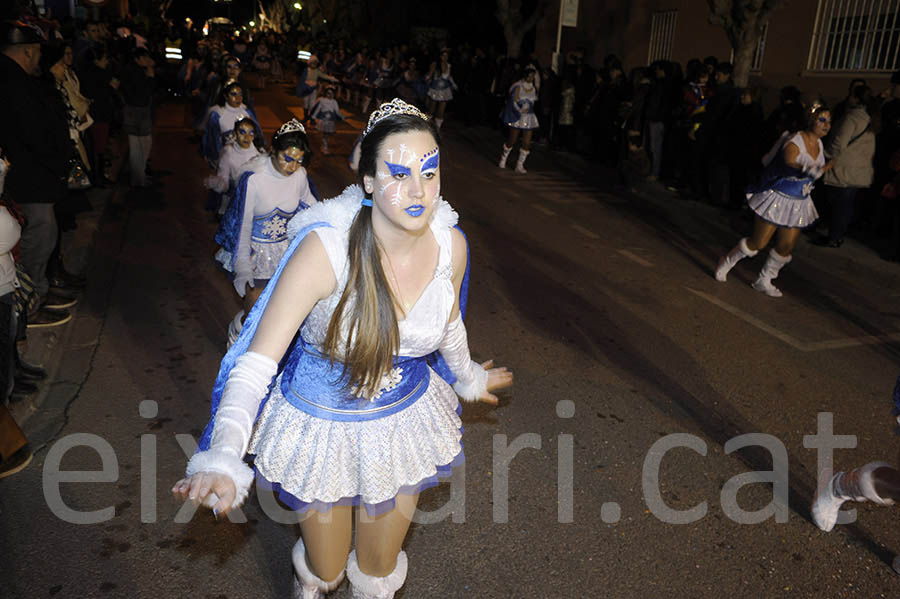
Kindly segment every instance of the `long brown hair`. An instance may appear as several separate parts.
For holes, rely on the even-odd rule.
[[[391,371],[394,356],[399,352],[399,332],[395,308],[397,304],[381,264],[379,245],[372,226],[372,207],[362,206],[349,229],[348,258],[348,280],[329,323],[323,347],[330,360],[343,362],[343,376],[347,387],[362,397],[372,397],[380,389],[382,377]],[[430,132],[439,146],[439,136],[432,122],[413,115],[397,114],[381,119],[363,138],[360,149],[359,174],[360,185],[364,190],[363,176],[376,177],[377,156],[386,138],[393,134],[414,131]],[[341,322],[347,323],[347,337],[341,340]],[[371,199],[371,194],[364,192],[366,198]]]

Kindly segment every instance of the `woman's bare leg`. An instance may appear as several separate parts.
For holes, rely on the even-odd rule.
[[[322,580],[331,581],[339,577],[345,566],[350,549],[352,537],[352,506],[335,506],[325,514],[311,509],[300,523],[302,538],[306,548],[306,558],[311,571]]]
[[[360,570],[369,576],[383,577],[393,572],[417,504],[418,495],[399,495],[395,498],[396,506],[390,511],[375,517],[369,517],[364,508],[358,508],[356,516],[356,552]]]

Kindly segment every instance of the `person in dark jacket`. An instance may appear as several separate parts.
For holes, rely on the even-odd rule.
[[[94,45],[86,51],[86,62],[84,67],[79,73],[82,91],[91,101],[90,114],[94,121],[87,133],[91,138],[92,144],[91,167],[95,185],[104,186],[108,181],[104,171],[105,157],[111,123],[114,117],[115,107],[115,92],[119,86],[119,81],[113,75],[109,68],[109,54],[103,45]]]
[[[41,53],[41,37],[33,28],[23,22],[2,22],[0,28],[0,104],[4,109],[4,127],[0,128],[0,145],[16,168],[10,170],[6,180],[6,190],[21,208],[26,220],[20,239],[21,265],[34,282],[42,305],[46,305],[50,293],[47,266],[57,242],[58,227],[54,211],[54,203],[65,198],[67,190],[68,161],[73,151],[65,109],[60,98],[49,88],[43,86],[37,77]],[[30,326],[48,326],[68,321],[72,317],[67,311],[42,308],[39,312],[28,317]]]
[[[132,187],[149,187],[150,182],[146,174],[146,168],[152,145],[152,120],[151,103],[154,86],[155,64],[147,49],[139,48],[134,51],[132,61],[123,67],[120,79],[120,89],[124,102],[124,115],[123,130],[128,135],[130,174]]]
[[[740,102],[739,93],[732,80],[733,67],[729,62],[717,63],[715,70],[716,91],[708,103],[704,122],[698,133],[701,150],[709,166],[708,177],[711,202],[723,206],[729,205],[731,191],[730,170],[735,164],[735,149],[733,119]]]

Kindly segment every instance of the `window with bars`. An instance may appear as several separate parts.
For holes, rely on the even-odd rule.
[[[900,0],[819,0],[815,26],[808,61],[808,69],[813,71],[890,72],[900,67]]]
[[[651,17],[651,28],[648,58],[648,64],[658,60],[671,60],[674,36],[677,18],[677,10],[654,12]]]

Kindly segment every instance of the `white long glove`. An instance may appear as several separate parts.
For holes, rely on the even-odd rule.
[[[244,297],[246,293],[246,287],[248,283],[251,288],[255,287],[254,278],[250,272],[236,271],[233,282],[234,287],[240,297]]]
[[[452,386],[457,394],[466,401],[477,401],[487,390],[488,373],[478,364],[471,360],[467,339],[467,335],[463,319],[459,316],[448,325],[440,345],[439,350],[446,361],[450,369],[457,376],[457,382]]]
[[[246,498],[254,478],[254,471],[242,461],[246,454],[252,429],[261,401],[266,395],[270,382],[277,372],[278,365],[274,360],[254,352],[248,352],[238,357],[226,383],[214,421],[214,426],[209,450],[195,453],[188,462],[186,478],[198,472],[216,472],[229,476],[235,484],[236,495],[231,508],[239,507]]]

